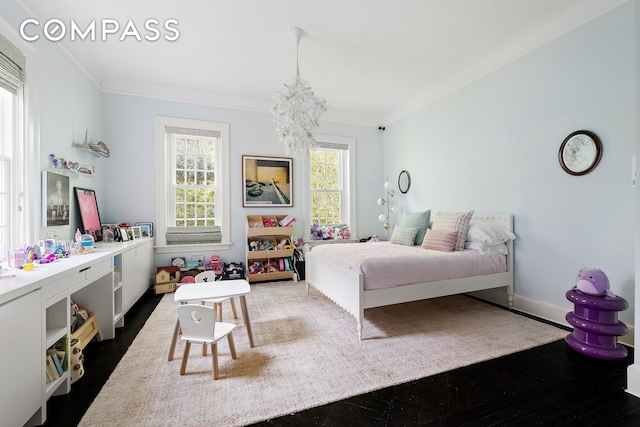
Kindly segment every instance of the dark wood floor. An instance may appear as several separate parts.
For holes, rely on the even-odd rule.
[[[624,361],[601,361],[578,354],[561,341],[400,385],[379,390],[283,417],[254,424],[261,427],[286,426],[402,426],[425,425],[448,426],[530,426],[534,425],[557,426],[640,426],[640,399],[626,393],[626,368],[633,360],[633,349],[629,349],[630,356]],[[71,394],[50,398],[48,405],[48,420],[45,426],[76,426],[79,421],[161,298],[150,293],[143,297],[125,318],[125,327],[117,330],[116,339],[91,343],[85,350],[85,376],[73,385]]]

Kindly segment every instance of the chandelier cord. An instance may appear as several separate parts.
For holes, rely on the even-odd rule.
[[[296,42],[296,79],[299,79],[300,74],[299,69],[299,46],[301,38],[302,30],[299,28],[292,28],[292,32],[294,39]]]
[[[296,79],[299,79],[300,74],[299,69],[299,43],[298,41],[296,48]]]

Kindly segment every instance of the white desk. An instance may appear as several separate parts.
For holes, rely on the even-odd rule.
[[[238,296],[240,299],[242,315],[245,323],[249,339],[250,347],[254,347],[251,325],[245,298],[250,291],[250,284],[245,280],[240,279],[203,283],[197,283],[183,284],[179,286],[174,295],[174,300],[183,304],[190,302],[199,302],[207,299],[233,297]],[[173,360],[176,343],[181,329],[177,319],[168,356],[169,361]]]
[[[46,350],[62,339],[70,340],[69,308],[71,301],[79,304],[95,315],[99,326],[101,340],[115,337],[115,328],[123,326],[125,313],[142,294],[148,290],[151,284],[154,270],[154,241],[150,237],[122,243],[97,243],[93,253],[72,255],[47,264],[36,264],[32,271],[15,270],[15,276],[0,279],[0,321],[4,328],[0,332],[0,342],[12,343],[12,348],[20,348],[20,352],[6,351],[0,355],[0,376],[5,384],[21,384],[0,400],[0,414],[4,414],[1,425],[42,425],[46,420],[47,400],[54,395],[67,393],[71,390],[69,369],[56,379],[47,383],[45,355]]]

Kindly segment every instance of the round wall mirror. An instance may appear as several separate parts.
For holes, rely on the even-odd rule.
[[[572,133],[564,140],[559,149],[558,156],[560,164],[563,170],[569,174],[577,176],[584,175],[592,171],[598,164],[602,156],[602,144],[599,138],[592,132],[584,130],[580,130]]]
[[[398,179],[398,186],[399,190],[402,194],[406,194],[407,193],[409,189],[411,184],[411,180],[409,172],[405,170],[404,170],[400,172]]]

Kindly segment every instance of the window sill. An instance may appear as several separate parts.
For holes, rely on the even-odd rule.
[[[223,250],[229,250],[232,244],[233,243],[215,243],[211,244],[198,244],[176,245],[155,245],[155,252],[158,254],[173,253],[196,252],[203,252]]]

